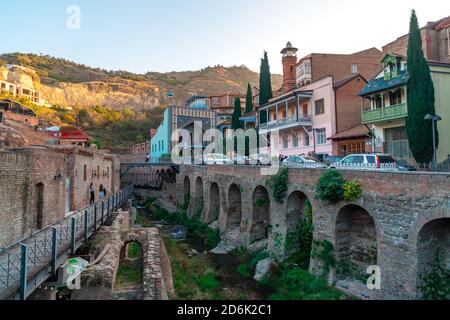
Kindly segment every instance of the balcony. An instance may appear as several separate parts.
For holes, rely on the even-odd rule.
[[[403,104],[394,105],[376,109],[364,111],[362,113],[362,123],[364,124],[390,120],[396,119],[403,118],[407,117],[407,107],[406,103],[401,103]]]
[[[260,130],[268,131],[284,129],[290,128],[298,126],[312,126],[312,117],[309,115],[303,115],[303,114],[298,116],[297,120],[297,116],[293,116],[268,122],[269,123],[260,124],[259,126]]]

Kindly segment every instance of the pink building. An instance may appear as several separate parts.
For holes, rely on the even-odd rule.
[[[298,88],[293,87],[290,80],[296,78],[295,69],[290,67],[296,63],[296,50],[289,42],[282,52],[283,56],[284,83],[282,89],[277,91],[278,95],[265,104],[258,108],[259,133],[270,135],[270,150],[261,150],[261,152],[275,155],[275,144],[278,143],[278,151],[282,156],[303,155],[315,155],[320,159],[326,155],[337,155],[339,149],[335,141],[334,147],[331,138],[338,133],[343,132],[361,124],[360,100],[358,96],[359,91],[368,83],[360,74],[355,74],[347,78],[336,81],[334,75],[329,75]],[[275,132],[278,132],[279,139],[277,143]]]
[[[272,99],[267,105],[260,108],[258,112],[267,112],[269,120],[267,123],[263,123],[259,126],[261,134],[269,133],[271,137],[271,145],[273,149],[275,141],[272,132],[279,131],[279,153],[286,156],[295,155],[302,155],[315,154],[319,155],[332,154],[332,142],[326,139],[335,134],[335,98],[333,87],[333,77],[327,77],[301,88],[293,90],[287,93]]]

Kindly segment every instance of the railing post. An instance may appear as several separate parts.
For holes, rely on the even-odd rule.
[[[57,252],[57,229],[54,227],[52,227],[52,240],[51,265],[51,271],[52,275],[55,275],[56,273]]]
[[[77,218],[73,217],[71,219],[71,255],[73,255],[75,254],[76,238],[76,219]]]
[[[95,204],[94,207],[94,233],[97,229],[97,204]]]
[[[88,212],[89,211],[85,210],[84,215],[84,240],[87,241],[88,237]]]
[[[104,208],[105,206],[104,207],[104,203],[105,205],[104,200],[102,200],[101,209],[101,223],[103,226],[104,222]]]
[[[21,300],[26,300],[27,294],[27,282],[28,272],[27,268],[28,256],[28,247],[24,244],[21,243],[21,262],[20,277],[19,298]]]
[[[107,215],[109,218],[110,206],[110,196],[107,200]]]

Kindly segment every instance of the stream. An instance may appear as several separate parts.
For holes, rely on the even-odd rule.
[[[157,227],[165,240],[168,253],[172,266],[175,289],[178,298],[198,300],[197,299],[207,298],[226,300],[262,300],[266,299],[273,293],[271,289],[258,283],[254,280],[242,276],[237,270],[240,264],[239,260],[235,255],[229,254],[218,255],[210,253],[203,239],[186,231],[185,236],[180,236],[184,232],[174,235],[174,230],[183,231],[184,227],[171,224],[165,221],[155,220],[150,210],[142,207],[138,202],[136,205],[140,224],[135,227]],[[204,296],[201,291],[209,291],[202,288],[188,287],[192,292],[183,288],[179,295],[177,286],[183,286],[184,282],[189,282],[183,278],[186,275],[180,273],[177,267],[180,263],[185,269],[194,268],[197,264],[207,269],[212,269],[214,272],[214,277],[219,283],[214,289],[214,294],[210,295],[206,292]],[[186,270],[188,273],[193,270]]]

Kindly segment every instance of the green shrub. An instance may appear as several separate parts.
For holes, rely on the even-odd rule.
[[[319,200],[326,201],[333,203],[343,199],[344,192],[343,188],[345,181],[342,175],[338,170],[334,169],[330,169],[325,172],[319,179],[316,186],[316,196]]]
[[[252,278],[254,273],[251,269],[249,265],[250,264],[240,264],[237,269],[237,272],[241,275],[246,278]]]
[[[343,196],[344,200],[349,201],[353,201],[361,197],[362,195],[362,190],[360,185],[359,182],[355,181],[349,181],[345,183],[343,187],[344,191]]]
[[[450,271],[443,266],[444,264],[442,261],[442,252],[441,248],[438,248],[435,254],[434,261],[429,271],[426,275],[421,278],[421,285],[418,287],[422,294],[424,300],[450,300]]]
[[[216,279],[216,278],[215,274],[213,270],[206,270],[204,274],[200,276],[195,277],[195,281],[199,288],[205,291],[218,288],[220,285],[220,281]]]
[[[313,245],[311,255],[314,258],[318,260],[322,263],[322,269],[323,267],[322,274],[323,276],[327,276],[330,270],[330,268],[335,267],[336,263],[334,255],[334,247],[332,243],[327,240],[323,240],[319,241],[313,241]]]
[[[278,170],[277,174],[271,177],[266,183],[268,187],[272,190],[272,194],[276,202],[282,204],[287,192],[288,188],[288,169],[286,168],[282,168]]]

